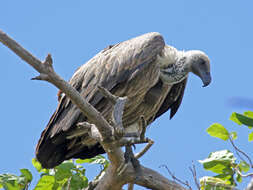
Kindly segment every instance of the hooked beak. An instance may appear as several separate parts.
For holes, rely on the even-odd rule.
[[[204,87],[208,86],[211,82],[211,76],[210,72],[201,72],[200,75],[200,77],[203,83],[203,87]]]

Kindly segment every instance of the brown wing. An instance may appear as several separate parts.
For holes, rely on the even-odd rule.
[[[163,103],[157,113],[155,117],[155,119],[162,115],[162,114],[166,112],[170,109],[170,119],[175,115],[182,101],[186,84],[187,82],[187,78],[185,79],[179,83],[173,85]]]
[[[114,93],[121,95],[116,93],[122,84],[125,90],[132,87],[129,85],[129,81],[133,81],[136,77],[139,81],[131,84],[135,84],[135,88],[142,90],[151,84],[151,80],[147,83],[146,79],[148,72],[156,72],[158,75],[158,69],[154,62],[157,56],[163,49],[165,44],[162,36],[158,33],[149,33],[143,35],[107,48],[99,53],[76,71],[70,81],[71,85],[80,92],[81,95],[101,112],[105,111],[109,109],[108,104],[103,104],[99,107],[96,106],[103,100],[103,96],[98,91],[96,87],[98,85],[102,86]],[[55,112],[52,116],[37,145],[36,151],[36,155],[43,167],[51,168],[58,164],[64,160],[73,157],[92,157],[102,152],[101,146],[99,150],[82,145],[78,146],[78,139],[75,139],[75,141],[66,139],[66,133],[72,130],[75,126],[77,122],[86,120],[78,108],[63,94]],[[146,68],[150,66],[153,63],[154,68],[147,70]],[[75,149],[70,147],[80,147]],[[81,152],[84,155],[80,156]]]

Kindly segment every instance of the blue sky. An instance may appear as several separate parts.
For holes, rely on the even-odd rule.
[[[147,1],[142,0],[136,1],[80,1],[52,1],[46,0],[40,1],[25,0],[21,1],[5,1],[1,2],[0,23],[0,28],[11,36],[36,56],[43,60],[48,53],[52,53],[55,71],[67,81],[79,66],[109,45],[152,31],[160,32],[164,36],[166,43],[180,49],[188,50],[193,49],[198,49],[207,53],[211,59],[212,83],[209,87],[203,89],[200,79],[191,75],[189,79],[182,104],[174,119],[169,120],[169,113],[165,114],[151,125],[146,134],[156,142],[151,150],[140,159],[142,163],[168,176],[166,170],[158,167],[164,163],[180,178],[193,182],[189,169],[192,160],[196,162],[198,176],[208,175],[197,162],[197,160],[206,158],[211,151],[226,149],[232,149],[229,144],[220,140],[209,137],[205,130],[211,123],[218,122],[224,124],[230,131],[239,131],[238,145],[252,156],[252,144],[247,142],[248,129],[238,127],[227,119],[233,111],[243,112],[249,109],[253,110],[253,106],[234,107],[229,104],[229,100],[234,97],[252,98],[252,80],[253,24],[252,1],[237,1],[233,0],[215,1],[188,0],[168,1]],[[0,77],[1,90],[0,97],[1,101],[0,166],[0,173],[10,172],[19,174],[18,168],[29,168],[35,173],[31,163],[36,145],[41,133],[57,105],[56,88],[49,83],[38,81],[31,81],[30,78],[36,76],[37,72],[25,63],[4,46],[0,44],[0,60],[1,64]],[[88,171],[90,178],[98,172],[99,168],[89,166]]]

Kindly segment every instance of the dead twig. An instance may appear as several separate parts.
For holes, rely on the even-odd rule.
[[[240,176],[245,178],[246,177],[253,177],[253,173],[242,174],[240,171],[238,167],[235,167],[236,174],[237,172]]]
[[[138,159],[146,153],[151,147],[154,143],[154,141],[150,140],[149,139],[148,143],[139,153],[135,154],[135,158]]]
[[[247,163],[241,156],[239,153],[240,153],[247,158],[248,162],[250,163],[250,167],[253,168],[253,164],[251,159],[250,158],[245,152],[241,150],[234,144],[233,140],[229,135],[229,140],[235,150],[237,154],[240,159]]]
[[[189,167],[190,170],[193,176],[195,184],[198,190],[201,190],[200,184],[199,184],[197,176],[196,168],[194,163],[192,160],[192,167]]]
[[[192,190],[192,189],[188,181],[183,181],[176,177],[169,169],[166,165],[162,165],[159,167],[165,167],[168,172],[172,178],[172,179],[185,186],[186,186],[191,190]]]

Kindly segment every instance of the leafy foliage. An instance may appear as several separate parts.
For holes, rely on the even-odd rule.
[[[66,161],[59,165],[53,169],[46,169],[42,168],[41,164],[34,158],[32,159],[32,163],[40,175],[41,177],[35,186],[34,190],[62,190],[66,189],[77,190],[82,189],[88,186],[88,180],[86,176],[85,177],[86,169],[80,164],[87,163],[94,164],[98,164],[102,166],[104,171],[110,163],[102,156],[100,155],[93,158],[82,160],[77,158],[76,163],[72,160]],[[21,175],[19,176],[12,174],[4,174],[0,175],[0,188],[3,188],[7,190],[27,190],[33,178],[31,172],[27,169],[20,169]]]
[[[21,175],[19,176],[11,174],[1,174],[0,177],[0,188],[8,189],[9,190],[13,190],[28,189],[29,186],[32,180],[32,176],[31,172],[27,169],[20,169]]]
[[[222,190],[231,189],[236,186],[238,182],[240,183],[245,175],[241,174],[248,172],[252,169],[253,165],[250,165],[251,160],[246,156],[248,162],[241,160],[243,156],[247,155],[244,153],[236,158],[232,152],[228,150],[221,150],[219,151],[213,152],[209,154],[208,158],[199,161],[203,166],[205,170],[212,171],[218,175],[212,176],[205,176],[200,179],[201,190],[207,190],[211,189]],[[207,133],[211,136],[217,138],[227,141],[229,140],[234,147],[238,156],[242,151],[238,152],[238,148],[234,145],[233,141],[238,139],[237,132],[230,132],[222,125],[218,123],[214,123],[207,129]],[[235,112],[231,114],[230,119],[232,121],[241,127],[243,125],[249,127],[247,128],[252,129],[253,125],[253,111],[248,111],[241,114]],[[248,138],[249,142],[253,141],[253,132],[250,132]]]

